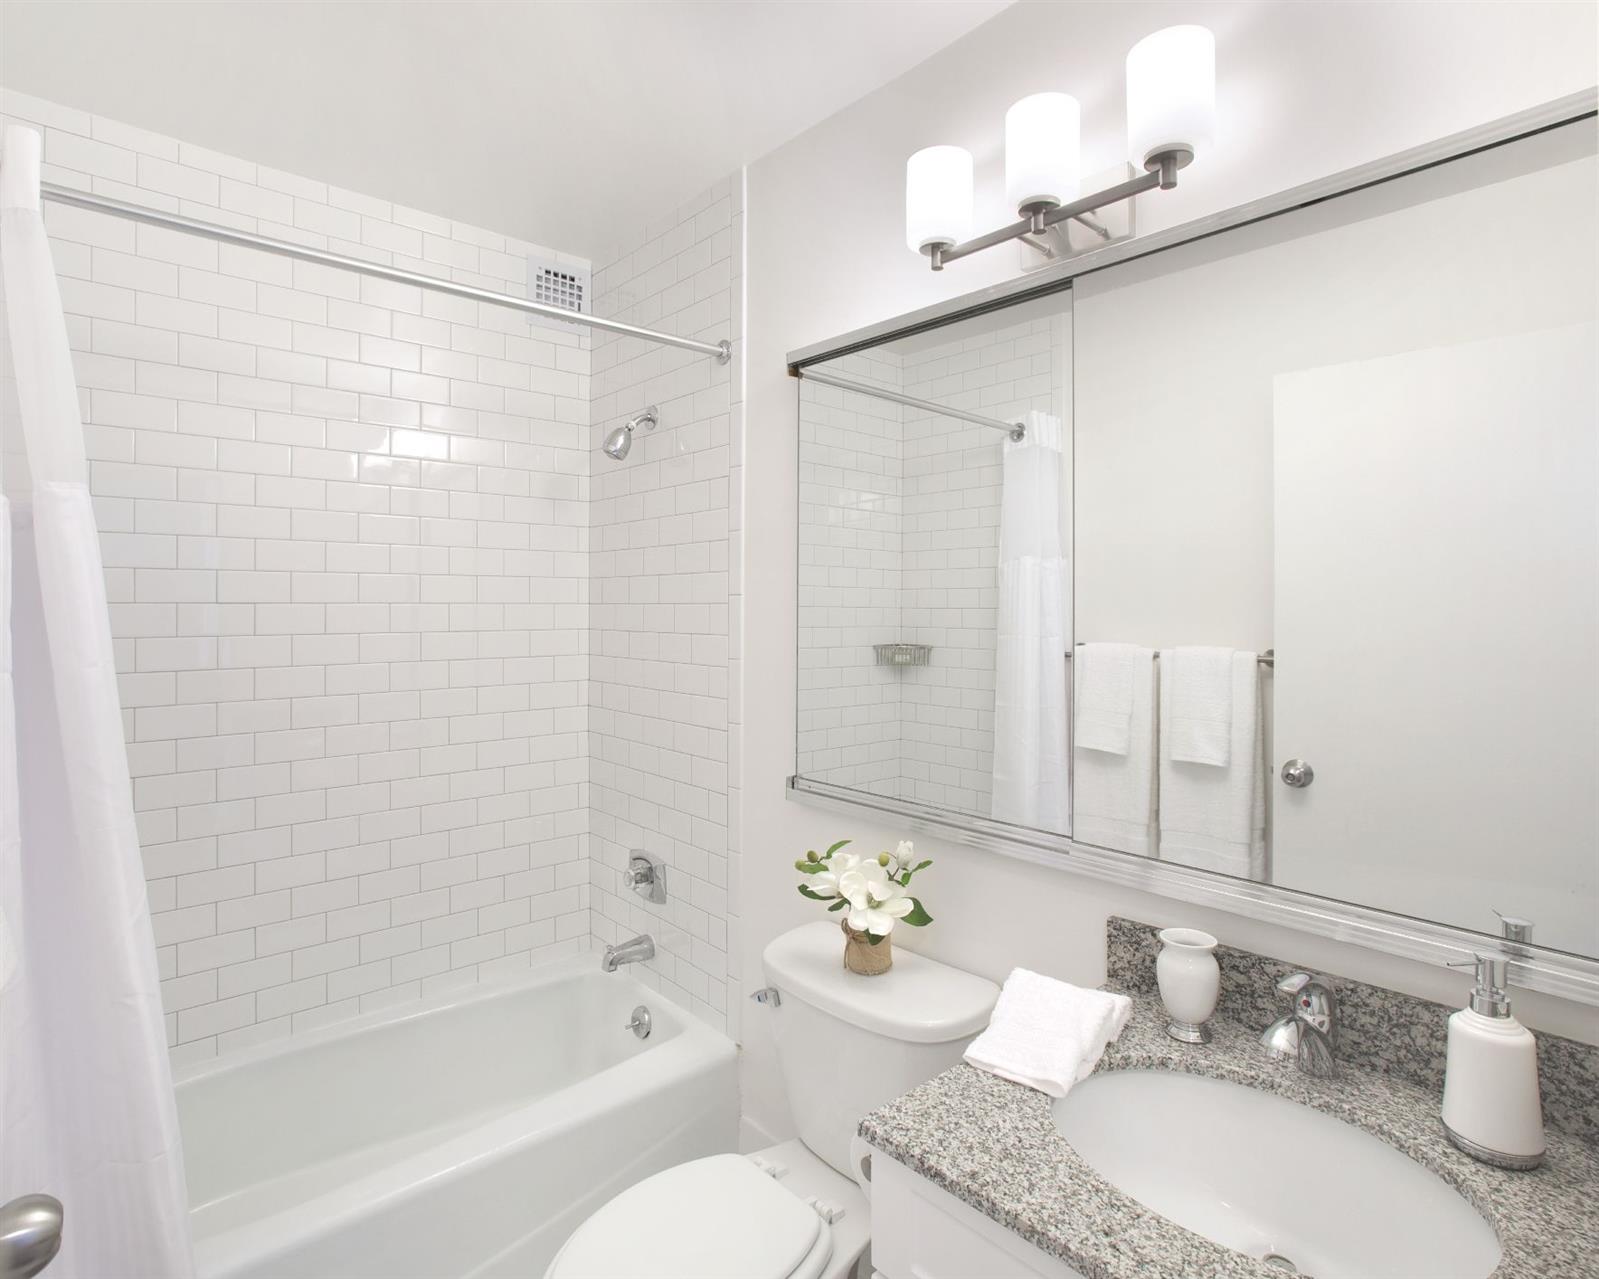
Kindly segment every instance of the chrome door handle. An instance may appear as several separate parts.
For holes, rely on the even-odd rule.
[[[46,1268],[59,1252],[62,1242],[64,1211],[61,1202],[48,1194],[28,1194],[0,1205],[0,1279],[30,1279]]]
[[[1294,788],[1308,788],[1314,780],[1314,770],[1308,762],[1298,758],[1287,761],[1281,768],[1280,777],[1284,784]]]

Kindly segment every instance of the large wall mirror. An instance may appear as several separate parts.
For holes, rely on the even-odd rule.
[[[1536,946],[1599,957],[1599,163],[1592,115],[1068,279],[1053,291],[800,364],[798,780],[895,810],[1052,838],[1061,850],[1093,848],[1498,936],[1496,913],[1530,922]]]

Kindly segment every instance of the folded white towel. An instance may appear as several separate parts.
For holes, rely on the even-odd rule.
[[[1120,753],[1085,748],[1081,740],[1082,716],[1077,715],[1079,736],[1073,747],[1073,836],[1076,840],[1142,856],[1155,854],[1155,666],[1153,650],[1133,645],[1083,645],[1077,651],[1113,649],[1126,651],[1125,666],[1119,656],[1115,660],[1118,667],[1126,671],[1130,696],[1125,750]],[[1074,671],[1074,705],[1081,707],[1085,698],[1086,671]]]
[[[1078,644],[1073,651],[1074,696],[1076,711],[1074,743],[1078,748],[1121,756],[1128,754],[1134,701],[1134,670],[1146,670],[1150,664],[1151,651],[1133,645],[1109,643]]]
[[[1160,693],[1162,746],[1159,753],[1159,853],[1160,859],[1259,881],[1265,878],[1265,791],[1262,717],[1259,712],[1259,670],[1255,653],[1237,652],[1231,657],[1232,715],[1228,766],[1220,767],[1174,759],[1168,745],[1174,691],[1163,670]],[[1167,666],[1171,654],[1163,651],[1161,665]]]
[[[1209,647],[1179,647],[1163,653],[1162,683],[1170,692],[1169,713],[1161,728],[1169,757],[1174,761],[1226,767],[1230,760],[1230,739],[1234,712],[1233,687],[1234,649]]]
[[[1093,1072],[1106,1047],[1119,1036],[1131,1012],[1131,1001],[1124,995],[1078,987],[1018,967],[1007,977],[986,1029],[972,1042],[963,1057],[972,1066],[1055,1097],[1064,1097],[1073,1085]]]

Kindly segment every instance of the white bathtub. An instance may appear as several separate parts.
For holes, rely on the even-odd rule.
[[[476,988],[183,1069],[176,1080],[197,1261],[202,1279],[538,1278],[567,1235],[599,1204],[642,1177],[689,1158],[736,1149],[738,1104],[734,1045],[623,972],[606,975],[589,956],[542,971],[512,985]],[[655,1030],[643,1042],[624,1026],[640,1002],[652,1011]]]

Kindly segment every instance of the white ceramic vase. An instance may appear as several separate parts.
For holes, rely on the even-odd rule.
[[[1166,1033],[1179,1041],[1196,1044],[1208,1042],[1211,1035],[1204,1024],[1214,1012],[1219,998],[1220,973],[1214,950],[1218,943],[1215,937],[1196,929],[1168,928],[1158,934],[1162,947],[1157,959],[1157,983],[1162,1000],[1170,1019]]]

